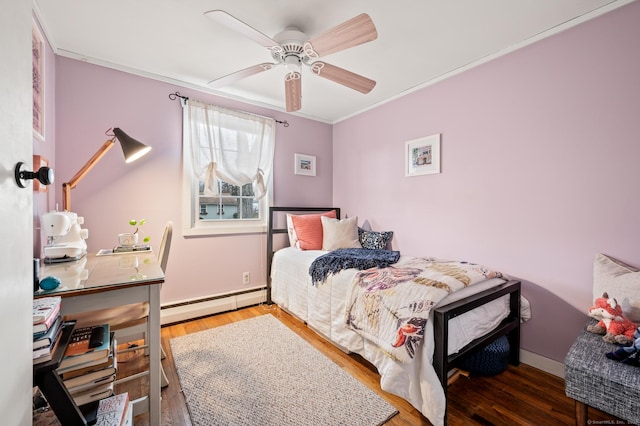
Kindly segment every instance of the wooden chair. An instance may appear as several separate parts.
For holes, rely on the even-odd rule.
[[[135,303],[114,308],[92,311],[73,315],[66,319],[76,319],[76,327],[86,327],[109,323],[111,331],[114,331],[119,344],[144,339],[144,345],[129,346],[131,347],[117,351],[118,354],[144,349],[147,354],[148,346],[146,336],[148,332],[148,323],[149,307],[148,303]],[[166,226],[158,250],[158,259],[162,270],[166,273],[166,268],[172,239],[173,227],[173,222],[169,221]],[[117,380],[116,384],[136,379],[148,374],[148,370]],[[165,373],[161,365],[161,386],[166,387],[169,383]],[[166,356],[161,345],[162,359]]]

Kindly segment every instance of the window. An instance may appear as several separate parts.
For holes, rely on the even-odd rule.
[[[184,156],[184,188],[183,231],[185,235],[262,232],[266,231],[267,210],[271,197],[271,173],[274,153],[275,123],[273,119],[205,104],[188,99],[183,110]]]

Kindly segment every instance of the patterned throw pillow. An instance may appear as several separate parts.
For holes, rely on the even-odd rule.
[[[393,231],[381,232],[371,231],[367,231],[359,227],[358,232],[359,240],[363,248],[370,249],[386,249],[387,245],[391,240],[393,236]]]

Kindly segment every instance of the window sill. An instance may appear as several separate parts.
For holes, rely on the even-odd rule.
[[[194,237],[212,235],[248,234],[265,233],[267,232],[267,226],[263,224],[249,225],[225,225],[217,224],[214,226],[184,227],[182,233],[184,237]]]

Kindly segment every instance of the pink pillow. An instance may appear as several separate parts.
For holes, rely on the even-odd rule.
[[[332,210],[326,213],[302,215],[287,215],[288,226],[290,241],[291,245],[302,250],[321,250],[323,242],[323,229],[320,217],[324,216],[332,218],[336,218],[336,211]]]

